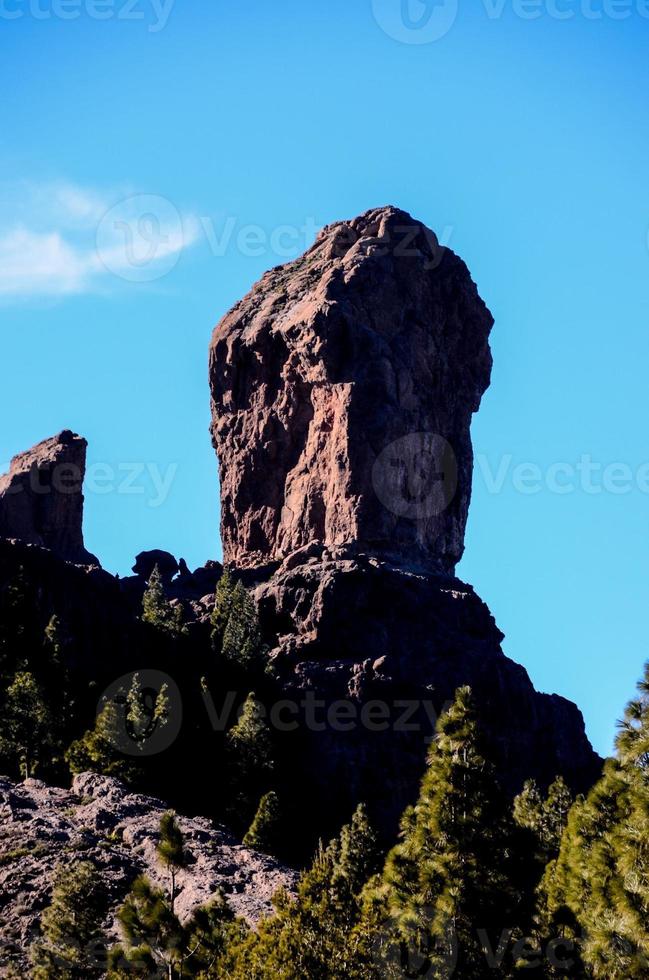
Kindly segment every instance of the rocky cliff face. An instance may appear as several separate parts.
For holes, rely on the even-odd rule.
[[[477,697],[503,782],[514,792],[528,776],[547,782],[561,772],[576,787],[588,785],[599,768],[577,707],[561,698],[536,693],[524,669],[503,656],[502,635],[484,603],[452,573],[462,553],[473,466],[469,423],[489,382],[491,363],[488,337],[493,322],[462,260],[439,247],[434,234],[402,211],[386,207],[324,229],[314,246],[299,260],[268,273],[216,328],[211,345],[212,434],[220,465],[224,555],[254,588],[266,634],[270,639],[272,670],[295,705],[309,696],[328,708],[346,704],[348,724],[306,722],[296,743],[296,770],[305,774],[315,812],[332,814],[332,831],[361,798],[369,802],[381,828],[391,834],[404,807],[414,799],[436,715],[460,685],[471,684]],[[370,723],[368,706],[384,720],[380,726]]]
[[[112,912],[106,927],[116,941],[120,938],[115,916],[134,878],[143,873],[160,888],[167,884],[156,855],[160,819],[167,807],[159,800],[129,792],[118,780],[89,773],[75,777],[71,790],[49,787],[35,779],[17,785],[0,778],[0,817],[3,823],[0,843],[1,975],[11,966],[28,975],[27,949],[38,935],[40,915],[49,902],[53,878],[60,861],[90,860],[100,868],[112,899]],[[292,892],[297,876],[271,859],[239,844],[222,828],[213,825],[208,819],[179,817],[186,844],[187,867],[178,872],[177,912],[183,921],[199,906],[208,904],[221,890],[235,912],[253,924],[271,910],[271,897],[282,887]]]
[[[437,718],[462,684],[472,686],[503,787],[512,794],[519,791],[525,779],[534,778],[545,786],[561,773],[574,788],[584,790],[596,778],[600,764],[587,739],[583,719],[576,705],[559,696],[536,692],[525,669],[505,656],[501,646],[503,636],[487,607],[471,587],[455,578],[408,570],[368,556],[353,557],[314,548],[288,560],[268,579],[255,587],[265,634],[271,640],[270,662],[289,702],[304,706],[310,700],[322,706],[314,721],[302,710],[302,731],[296,739],[296,771],[305,772],[315,813],[334,816],[329,831],[345,819],[359,800],[367,803],[387,842],[392,838],[404,808],[414,801]]]
[[[433,232],[404,212],[389,206],[325,228],[312,248],[298,261],[269,272],[216,327],[209,356],[213,407],[212,436],[220,463],[222,534],[225,561],[244,568],[281,560],[302,547],[318,542],[329,547],[343,546],[450,573],[461,556],[471,488],[472,454],[469,425],[490,379],[491,361],[488,338],[493,321],[461,259],[439,245]]]
[[[67,429],[59,434],[40,443],[12,459],[8,474],[0,477],[0,537],[13,538],[50,549],[65,560],[80,564],[98,564],[97,559],[85,549],[83,537],[83,482],[85,474],[87,441]]]

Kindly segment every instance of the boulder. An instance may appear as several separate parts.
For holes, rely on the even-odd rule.
[[[157,566],[163,581],[166,584],[170,583],[179,570],[179,564],[175,557],[168,552],[163,550],[155,549],[154,550],[144,551],[138,554],[134,565],[132,569],[137,576],[148,582],[154,569]]]

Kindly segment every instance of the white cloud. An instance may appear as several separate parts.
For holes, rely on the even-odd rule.
[[[59,233],[37,233],[24,228],[15,228],[0,238],[0,296],[50,295],[63,295],[83,291],[83,287],[88,278],[83,255],[79,254],[65,242]]]
[[[180,213],[173,203],[161,196],[121,191],[101,192],[67,183],[35,184],[24,181],[0,186],[0,202],[4,216],[0,224],[0,298],[7,300],[55,297],[104,291],[120,282],[149,282],[160,279],[174,267],[183,251],[198,239],[200,225],[195,215]]]
[[[96,223],[107,210],[106,199],[97,193],[68,184],[59,184],[50,189],[50,200],[63,221],[76,221],[82,225],[91,226]]]

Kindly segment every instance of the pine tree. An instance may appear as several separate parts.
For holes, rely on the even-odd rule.
[[[262,650],[261,634],[256,607],[252,597],[240,581],[235,583],[229,570],[225,569],[217,586],[214,607],[211,617],[211,641],[214,650],[221,654],[225,661],[248,670],[260,661]]]
[[[562,837],[566,827],[570,810],[574,801],[574,796],[562,777],[558,776],[549,788],[547,797],[543,804],[542,823],[541,827],[542,841],[549,857],[553,857],[558,854]]]
[[[516,822],[520,827],[525,827],[540,837],[543,817],[543,797],[535,780],[527,780],[520,794],[515,798],[513,814]]]
[[[540,889],[538,913],[540,928],[547,935],[559,930],[578,942],[587,974],[599,980],[635,980],[649,975],[649,823],[649,665],[639,688],[639,696],[628,705],[617,740],[617,758],[607,761],[601,778],[584,800],[578,800],[571,810],[557,860],[549,864]]]
[[[125,723],[128,734],[139,752],[144,752],[149,739],[157,727],[163,727],[169,723],[170,704],[167,683],[162,685],[154,698],[146,697],[139,676],[136,672],[132,679],[131,686],[126,697]]]
[[[613,860],[609,844],[611,832],[620,817],[620,808],[623,804],[623,782],[620,778],[618,763],[610,759],[605,767],[604,774],[585,799],[578,799],[571,809],[557,859],[549,862],[539,888],[538,932],[544,942],[560,939],[565,942],[575,964],[571,975],[580,977],[586,974],[584,951],[584,930],[594,926],[596,932],[600,925],[591,920],[593,912],[608,919],[610,912],[610,897],[608,893],[609,867]],[[551,976],[564,974],[553,972],[550,965],[547,972]]]
[[[74,741],[65,753],[65,758],[72,774],[90,771],[104,775],[115,776],[128,782],[134,777],[134,769],[132,761],[125,758],[117,748],[124,736],[121,713],[113,700],[106,703],[98,715],[93,729],[89,730],[79,739]]]
[[[66,663],[66,650],[72,643],[72,638],[58,615],[52,614],[44,631],[43,644],[45,657],[43,685],[53,699],[51,713],[56,723],[57,735],[57,743],[62,750],[65,734],[75,729],[77,707],[73,693],[70,671]],[[61,761],[57,758],[57,763]]]
[[[153,703],[146,703],[138,674],[134,674],[128,693],[122,690],[116,698],[106,701],[96,719],[94,728],[89,730],[79,739],[72,743],[65,754],[66,761],[73,774],[89,771],[117,777],[131,783],[139,773],[134,759],[140,753],[144,754],[152,730],[158,725],[163,726],[167,724],[170,710],[166,684],[162,686]],[[128,747],[129,756],[123,752]]]
[[[337,896],[346,896],[347,900],[360,896],[366,884],[378,869],[380,853],[376,834],[371,825],[365,804],[359,804],[353,815],[351,823],[343,827],[339,839],[339,846],[332,876],[332,887]]]
[[[101,874],[92,862],[80,862],[72,865],[60,865],[55,876],[51,903],[42,915],[41,928],[42,938],[32,947],[33,980],[91,980],[105,975],[106,945],[102,927],[109,908],[108,896]]]
[[[54,614],[51,617],[45,630],[45,644],[49,654],[49,658],[52,663],[58,666],[62,663],[62,654],[64,643],[64,637],[61,622],[58,616]]]
[[[260,657],[261,647],[261,637],[256,607],[252,598],[241,582],[237,582],[232,593],[230,612],[223,635],[221,652],[224,659],[245,669],[250,669]]]
[[[22,671],[16,674],[5,695],[3,710],[0,714],[0,753],[8,759],[24,779],[30,778],[38,768],[39,764],[52,759],[54,749],[53,732],[53,722],[42,690],[30,671]]]
[[[170,811],[163,814],[160,823],[160,836],[157,846],[158,859],[170,878],[168,892],[156,888],[143,876],[136,880],[126,901],[118,915],[127,943],[127,948],[117,947],[111,951],[109,977],[116,979],[122,975],[139,971],[156,970],[161,971],[171,980],[182,975],[186,954],[186,933],[175,913],[177,873],[186,863],[183,835],[174,813]]]
[[[126,942],[125,946],[117,946],[110,951],[108,978],[114,980],[135,976],[144,979],[161,976],[174,980],[187,976],[228,976],[227,972],[220,972],[219,961],[229,948],[241,942],[249,931],[244,923],[237,919],[220,893],[210,905],[196,910],[186,925],[181,924],[175,910],[178,871],[186,866],[186,855],[183,835],[175,814],[169,810],[161,818],[157,852],[161,865],[168,871],[168,890],[157,889],[144,877],[137,878],[118,916]]]
[[[149,980],[166,977],[175,980],[186,977],[214,980],[223,980],[231,976],[233,961],[230,950],[239,948],[250,932],[244,920],[236,917],[221,892],[209,905],[196,909],[184,927],[171,911],[168,898],[162,890],[155,889],[144,877],[136,880],[126,902],[118,915],[127,941],[126,946],[116,946],[109,952],[107,980]]]
[[[489,975],[486,943],[496,949],[504,930],[515,927],[518,896],[511,880],[511,827],[504,798],[497,787],[493,768],[484,755],[470,689],[460,688],[450,710],[440,718],[417,804],[403,816],[400,843],[389,853],[379,885],[367,894],[366,911],[371,929],[378,930],[375,954],[383,962],[384,976],[401,976],[409,961],[432,971],[431,976],[474,978]]]
[[[117,915],[126,941],[126,947],[118,946],[110,951],[108,978],[112,980],[131,975],[140,976],[144,978],[164,976],[171,980],[180,977],[185,950],[185,933],[171,906],[170,897],[161,889],[157,889],[144,877],[139,877],[134,883],[124,904]]]
[[[280,828],[281,814],[279,802],[277,795],[274,791],[270,791],[261,798],[256,814],[251,825],[243,839],[243,844],[262,852],[275,855],[281,844]]]
[[[551,859],[555,858],[558,854],[562,837],[567,824],[569,812],[574,800],[573,794],[561,776],[554,780],[549,789],[545,800],[534,780],[526,781],[522,793],[514,800],[514,820],[518,825],[531,831],[536,840],[539,860],[545,865]]]
[[[187,927],[187,952],[185,960],[185,969],[188,976],[203,978],[220,978],[224,980],[231,975],[230,950],[244,942],[250,931],[244,920],[236,917],[222,894],[218,895],[208,906],[196,909]]]
[[[225,568],[216,588],[215,603],[211,616],[211,622],[212,630],[211,634],[212,644],[215,649],[220,650],[232,608],[234,588],[234,583],[229,569]]]
[[[253,818],[258,801],[263,794],[269,791],[269,784],[275,768],[272,739],[263,706],[251,692],[241,710],[238,722],[227,734],[226,747],[229,782],[229,816],[236,829],[242,830],[248,826]]]
[[[178,871],[185,866],[185,859],[183,835],[173,811],[168,811],[161,817],[160,832],[160,839],[157,846],[157,853],[161,863],[169,873],[169,898],[171,910],[174,913],[176,896],[176,876]]]
[[[607,824],[591,853],[582,857],[580,868],[587,860],[594,875],[599,873],[599,880],[594,881],[590,900],[582,913],[582,921],[585,931],[583,956],[594,977],[616,980],[646,977],[649,972],[649,663],[638,686],[639,696],[631,701],[620,724],[617,742],[617,765],[614,775],[608,773],[587,799],[587,806],[598,805],[596,813],[604,809]]]
[[[183,624],[183,611],[180,605],[174,605],[167,599],[161,574],[157,565],[153,569],[143,597],[143,604],[142,621],[152,626],[162,632],[174,637],[182,635],[187,631]]]
[[[368,823],[365,808],[359,807],[352,821],[327,848],[320,848],[311,868],[301,876],[295,900],[282,892],[275,899],[275,915],[261,922],[257,933],[251,933],[242,943],[231,949],[228,976],[240,980],[266,980],[271,977],[304,978],[311,980],[358,980],[366,975],[360,958],[355,930],[360,918],[362,890],[377,866],[378,856],[375,837]]]

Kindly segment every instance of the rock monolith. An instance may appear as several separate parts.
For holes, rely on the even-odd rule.
[[[0,537],[18,539],[28,544],[38,545],[49,549],[65,560],[79,564],[98,565],[97,559],[85,549],[83,534],[83,483],[85,474],[87,441],[67,429],[55,436],[47,439],[13,458],[8,473],[0,477]]]

